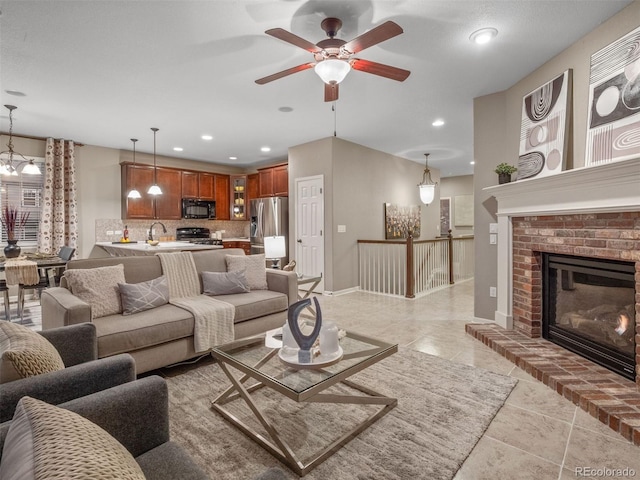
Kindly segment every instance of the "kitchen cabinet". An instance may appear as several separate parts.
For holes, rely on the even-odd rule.
[[[181,198],[194,198],[206,200],[215,200],[215,175],[211,173],[188,171],[182,171],[181,185],[182,191]]]
[[[259,169],[258,173],[259,177],[259,197],[282,196],[288,196],[288,165],[286,164]]]
[[[146,165],[135,165],[124,164],[121,168],[122,190],[122,219],[181,219],[181,191],[174,186],[181,183],[181,172],[178,170],[158,168],[155,173],[157,183],[163,191],[162,195],[154,196],[147,193],[148,188],[154,183],[154,168]],[[128,198],[127,194],[132,188],[136,188],[141,194],[141,198],[137,199]]]
[[[250,242],[248,241],[223,241],[223,247],[226,248],[242,248],[247,256],[251,254]]]
[[[181,184],[182,171],[166,168],[158,167],[156,173],[156,180],[163,193],[160,195],[155,196],[155,218],[160,219],[173,219],[180,220],[182,216],[181,205],[181,190],[175,187]]]
[[[246,197],[247,207],[247,213],[249,216],[249,209],[250,201],[259,197],[259,173],[254,173],[256,174],[251,174],[247,176],[247,193]]]
[[[248,207],[246,199],[247,189],[247,177],[244,175],[232,175],[230,178],[230,191],[231,213],[231,220],[247,220],[247,214],[246,210]]]
[[[216,220],[230,220],[230,179],[229,175],[220,175],[216,174],[214,179],[215,183]]]

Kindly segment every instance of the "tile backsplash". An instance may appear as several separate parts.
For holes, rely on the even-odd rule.
[[[167,234],[163,233],[162,228],[158,223],[154,227],[155,233],[153,238],[158,238],[161,236],[175,236],[176,229],[180,227],[204,227],[209,228],[212,233],[216,231],[225,231],[222,235],[223,239],[228,238],[249,237],[249,221],[241,221],[202,220],[165,220],[161,222],[167,228]],[[123,231],[126,225],[129,232],[129,239],[133,241],[142,241],[148,238],[148,230],[150,226],[156,220],[133,220],[111,219],[97,219],[95,222],[95,236],[96,242],[117,241],[121,239]]]

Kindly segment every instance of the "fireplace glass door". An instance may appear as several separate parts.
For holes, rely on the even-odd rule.
[[[631,379],[635,379],[635,268],[634,263],[549,254],[543,254],[543,337]]]

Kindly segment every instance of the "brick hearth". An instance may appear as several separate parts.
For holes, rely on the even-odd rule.
[[[635,444],[640,446],[640,391],[638,386],[633,382],[542,338],[532,338],[515,329],[508,330],[494,324],[466,324],[466,332],[485,344],[558,393]]]

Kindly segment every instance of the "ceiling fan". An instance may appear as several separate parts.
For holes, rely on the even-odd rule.
[[[398,81],[403,81],[410,75],[410,71],[374,62],[352,57],[359,52],[403,33],[402,28],[392,21],[388,21],[359,36],[348,42],[335,37],[343,22],[337,18],[330,17],[323,20],[320,25],[329,38],[314,44],[292,33],[280,28],[269,29],[265,33],[313,53],[314,61],[302,64],[256,80],[256,83],[261,85],[298,72],[313,68],[325,83],[324,96],[325,102],[338,100],[339,83],[346,77],[351,68]]]

